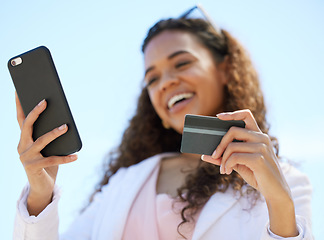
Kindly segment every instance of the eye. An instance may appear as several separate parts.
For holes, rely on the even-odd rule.
[[[156,76],[152,76],[154,77],[149,78],[146,85],[148,87],[158,80],[158,77]]]
[[[182,61],[177,63],[175,66],[175,68],[180,68],[187,65],[191,63],[191,61],[187,60],[186,61]]]

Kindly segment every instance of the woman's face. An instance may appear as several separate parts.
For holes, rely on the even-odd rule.
[[[214,116],[223,110],[224,88],[226,81],[225,76],[221,68],[221,64],[217,65],[211,53],[206,47],[202,45],[194,35],[190,33],[182,31],[172,31],[166,30],[154,37],[148,44],[144,52],[145,72],[145,81],[152,104],[161,120],[178,132],[182,133],[184,122],[184,118],[186,114],[193,114]]]

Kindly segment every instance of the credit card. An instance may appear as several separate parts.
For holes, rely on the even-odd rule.
[[[192,153],[199,154],[212,155],[212,154],[221,141],[223,137],[232,126],[240,127],[245,128],[245,122],[241,120],[231,120],[227,121],[221,120],[216,117],[214,117],[188,114],[185,116],[185,120],[180,151],[183,153]]]

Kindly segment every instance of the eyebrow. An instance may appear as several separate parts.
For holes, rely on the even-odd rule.
[[[168,56],[167,59],[170,60],[175,57],[179,55],[189,53],[189,52],[184,50],[181,50],[177,51]],[[155,67],[153,66],[149,67],[145,72],[145,76],[146,76],[148,72],[152,71]]]

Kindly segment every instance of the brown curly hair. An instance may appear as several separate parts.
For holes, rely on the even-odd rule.
[[[201,43],[211,51],[215,57],[217,63],[227,60],[225,72],[228,82],[225,88],[225,111],[233,111],[243,109],[250,109],[263,133],[268,133],[269,126],[266,120],[266,110],[262,93],[257,74],[248,55],[241,45],[226,31],[222,29],[221,33],[217,33],[212,26],[202,19],[182,19],[172,19],[162,20],[157,23],[149,30],[148,34],[143,43],[142,50],[144,52],[147,45],[152,39],[160,33],[166,30],[174,31],[183,31],[191,33],[197,37]],[[162,125],[159,117],[152,106],[147,90],[144,86],[140,95],[135,115],[130,121],[128,126],[124,133],[120,144],[108,157],[103,178],[98,186],[97,191],[99,191],[120,168],[127,167],[138,163],[154,155],[164,152],[179,152],[181,140],[181,135],[172,129],[165,129]],[[225,192],[230,186],[237,191],[241,191],[242,186],[246,184],[244,180],[235,172],[230,175],[221,175],[218,166],[201,161],[199,166],[194,173],[187,176],[185,184],[177,190],[180,201],[186,202],[186,206],[181,211],[182,222],[178,225],[178,233],[181,225],[190,221],[191,217],[202,207],[215,192]],[[278,144],[276,138],[272,137],[271,138],[278,155]]]

